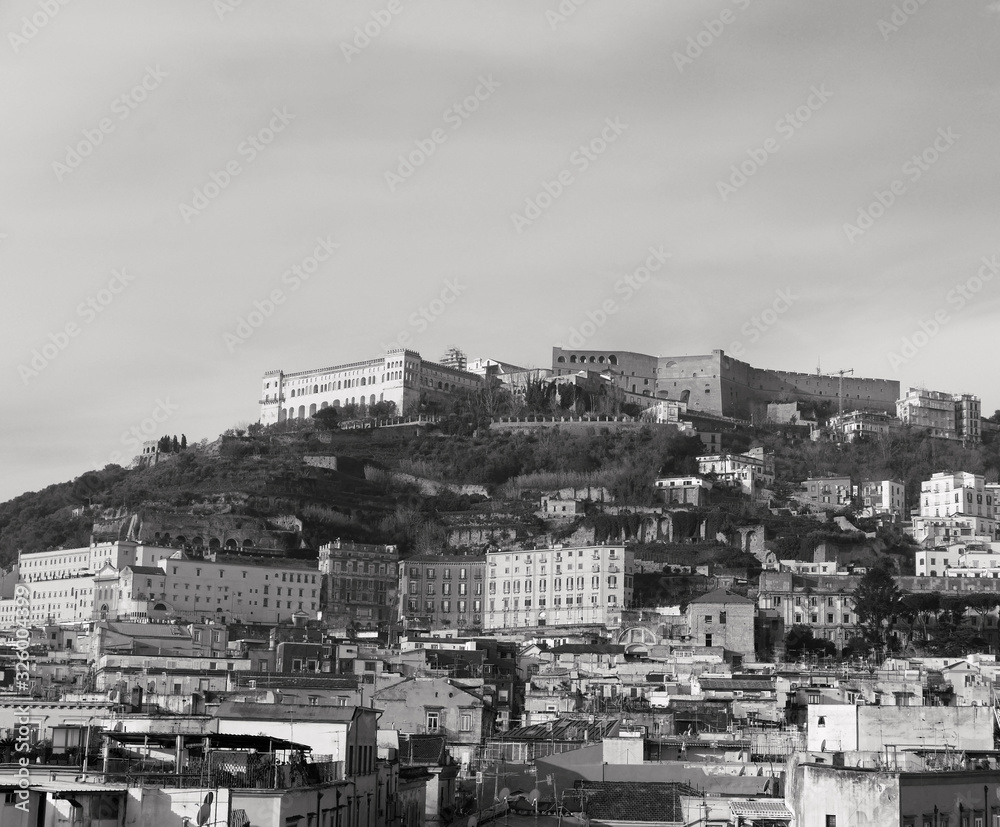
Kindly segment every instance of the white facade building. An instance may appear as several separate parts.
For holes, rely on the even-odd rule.
[[[918,550],[915,555],[915,570],[917,576],[936,576],[985,578],[1000,579],[1000,543],[979,544],[971,546],[961,543],[955,543],[950,545]]]
[[[591,624],[611,627],[619,625],[622,609],[628,607],[633,598],[634,554],[622,546],[589,546],[574,548],[555,548],[523,551],[507,550],[488,552],[486,556],[487,593],[484,631],[525,627]]]
[[[328,407],[340,408],[352,404],[365,409],[381,401],[394,401],[398,415],[407,416],[417,413],[422,394],[427,400],[444,402],[460,394],[476,391],[483,386],[484,378],[474,373],[423,359],[418,352],[395,348],[379,358],[286,374],[281,370],[268,371],[262,376],[259,402],[261,406],[260,423],[267,425],[292,419],[303,420]]]
[[[887,413],[880,411],[867,411],[855,410],[831,417],[826,426],[838,437],[850,443],[860,440],[873,440],[888,434],[892,430],[900,425],[899,421]]]
[[[175,553],[177,549],[127,541],[93,543],[88,547],[19,553],[19,575],[21,582],[27,583],[96,573],[108,564],[119,570],[129,565],[153,566]]]
[[[993,494],[987,491],[983,476],[966,472],[939,472],[921,484],[919,515],[913,517],[913,536],[919,542],[929,541],[937,544],[942,540],[946,545],[949,540],[971,541],[975,539],[988,542],[996,538],[996,528],[997,524]]]
[[[862,517],[872,517],[882,515],[902,516],[905,512],[905,484],[895,480],[866,480],[861,483],[859,495]]]
[[[752,497],[756,495],[760,489],[773,486],[775,481],[774,460],[773,454],[766,454],[763,448],[756,448],[744,454],[717,454],[698,457],[700,475],[714,474],[718,480],[727,481],[739,485],[743,493]]]
[[[897,402],[897,415],[903,424],[926,429],[934,437],[960,440],[966,444],[975,444],[981,441],[981,403],[979,397],[969,394],[953,395],[941,392],[911,387],[905,396]]]

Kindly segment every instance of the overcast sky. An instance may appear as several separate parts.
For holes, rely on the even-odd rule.
[[[1000,291],[997,152],[1000,4],[979,0],[877,2],[568,0],[345,0],[54,1],[8,0],[0,12],[0,113],[0,271],[3,277],[0,501],[132,455],[144,419],[160,416],[156,431],[201,439],[258,416],[259,376],[267,369],[293,371],[374,357],[401,337],[428,359],[456,344],[470,355],[546,367],[554,344],[671,355],[724,349],[757,366],[803,371],[853,369],[856,374],[982,396],[984,414],[1000,407],[1000,383],[993,367]],[[639,268],[649,261],[659,267],[647,281]]]

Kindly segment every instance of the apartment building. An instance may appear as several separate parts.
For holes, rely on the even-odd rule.
[[[195,619],[210,616],[222,622],[253,622],[274,624],[303,612],[315,619],[320,607],[320,579],[317,562],[279,558],[271,559],[216,553],[199,557],[176,550],[171,557],[160,561],[159,567],[166,573],[165,590],[166,598],[153,604],[153,610],[167,610],[182,618]]]
[[[834,575],[804,576],[786,572],[773,572],[765,571],[760,574],[757,607],[761,612],[774,612],[785,630],[794,625],[804,625],[811,629],[815,637],[833,641],[839,650],[856,634],[856,622],[851,595],[860,577]]]
[[[484,556],[460,556],[445,557],[430,555],[418,555],[408,559],[400,565],[399,591],[399,617],[407,626],[426,628],[482,628],[484,617],[484,588],[486,561]]]
[[[658,478],[654,484],[660,497],[665,504],[689,504],[697,506],[706,505],[713,487],[711,482],[695,476],[673,477]]]
[[[969,545],[962,543],[954,543],[949,545],[920,549],[915,553],[915,570],[917,576],[929,576],[966,577],[1000,579],[1000,543]]]
[[[850,476],[830,476],[818,478],[810,478],[801,483],[802,490],[795,496],[799,501],[825,509],[834,510],[850,506],[853,502],[853,484]]]
[[[900,421],[888,413],[881,411],[855,410],[831,417],[828,421],[827,426],[838,439],[851,443],[858,441],[873,440],[886,435],[892,430],[900,426]]]
[[[395,614],[398,580],[398,552],[395,546],[354,543],[338,539],[319,548],[319,572],[326,589],[322,609],[326,618],[336,618],[338,623],[355,624],[362,628],[372,628],[392,620]]]
[[[954,395],[920,388],[910,388],[906,395],[897,401],[897,415],[903,424],[927,430],[930,435],[947,439],[960,440],[967,444],[976,444],[981,441],[981,402],[979,397],[969,394]]]
[[[905,515],[905,484],[896,480],[865,480],[860,484],[859,501],[862,516],[871,517],[886,515],[896,517]]]
[[[633,590],[634,554],[622,546],[595,546],[566,548],[558,547],[524,551],[504,550],[488,552],[486,556],[487,600],[484,629],[493,630],[527,627],[590,624],[611,627],[619,625],[622,611],[631,603]]]
[[[930,541],[938,545],[940,541],[981,539],[988,541],[996,538],[997,526],[996,511],[993,492],[987,491],[983,475],[965,472],[937,472],[928,480],[922,482],[918,516],[913,516],[913,536],[919,542]]]
[[[731,483],[739,486],[742,492],[748,496],[755,497],[761,489],[773,486],[775,481],[774,455],[765,452],[763,448],[755,448],[743,454],[715,454],[698,457],[700,475],[714,474],[717,480]]]

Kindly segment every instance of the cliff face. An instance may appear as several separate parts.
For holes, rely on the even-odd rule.
[[[232,549],[247,547],[277,550],[296,548],[299,543],[301,522],[293,517],[278,518],[273,521],[242,515],[226,514],[197,515],[189,513],[144,509],[139,511],[94,523],[94,540],[98,542],[125,540],[154,544],[189,544]]]

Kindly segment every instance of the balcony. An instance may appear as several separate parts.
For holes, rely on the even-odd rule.
[[[182,773],[170,772],[166,766],[142,766],[140,762],[120,759],[110,759],[104,779],[106,783],[123,783],[131,787],[221,787],[231,789],[285,790],[345,781],[344,761],[313,763],[292,762],[276,763],[267,761],[270,756],[266,755],[249,757],[245,762],[213,761],[211,769],[206,773],[201,770],[203,761],[192,759]]]

